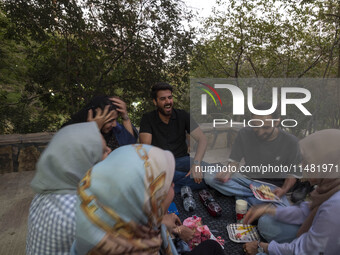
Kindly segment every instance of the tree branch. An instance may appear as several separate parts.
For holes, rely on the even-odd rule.
[[[302,77],[312,68],[318,63],[320,58],[323,54],[322,50],[319,56],[318,56],[314,62],[299,75],[298,74],[298,79]]]
[[[338,33],[338,30],[337,30],[335,35],[335,39],[336,39],[333,43],[330,53],[329,59],[326,66],[323,76],[323,78],[325,78],[329,67],[331,61],[333,56],[333,52],[336,44],[339,42],[339,38],[337,38],[338,36],[337,37]]]
[[[217,62],[221,68],[222,68],[226,75],[230,76],[228,77],[232,77],[232,76],[225,68],[219,60],[219,59],[215,57],[215,58],[217,61]]]
[[[247,59],[251,65],[252,68],[255,74],[256,78],[258,78],[258,74],[254,64],[252,61],[250,56],[248,54]]]
[[[105,76],[113,69],[114,65],[124,54],[134,43],[135,42],[131,42],[116,58],[114,58],[109,67],[109,68],[102,73],[98,83],[98,87],[100,87],[102,83],[104,76]]]

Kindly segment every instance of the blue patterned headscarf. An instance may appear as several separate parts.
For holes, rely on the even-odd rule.
[[[160,250],[164,254],[177,254],[166,230],[161,224],[164,213],[162,204],[167,195],[171,185],[174,173],[175,163],[173,155],[169,152],[150,145],[127,145],[119,148],[113,152],[103,161],[94,166],[86,175],[79,185],[79,200],[76,213],[76,239],[71,253],[80,255],[85,254],[159,254]]]

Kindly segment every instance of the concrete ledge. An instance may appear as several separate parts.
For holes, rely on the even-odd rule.
[[[43,133],[22,134],[4,135],[0,135],[0,174],[35,170],[35,166],[43,150],[44,150],[54,134],[53,132],[45,132]],[[231,127],[227,125],[220,125],[214,128],[211,123],[201,123],[200,127],[208,140],[208,150],[226,150],[231,147],[236,137],[238,131],[241,127],[235,126]],[[191,151],[195,151],[196,143],[191,139],[190,143]]]
[[[22,134],[4,135],[0,135],[0,174],[15,172],[28,171],[35,170],[36,163],[39,158],[41,153],[45,148],[52,137],[53,137],[54,133],[33,133],[31,134]]]
[[[55,132],[44,132],[42,133],[20,134],[6,135],[0,135],[0,146],[4,145],[13,144],[33,143],[48,143],[53,136]]]

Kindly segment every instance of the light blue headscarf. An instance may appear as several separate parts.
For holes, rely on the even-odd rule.
[[[31,183],[31,186],[36,193],[76,194],[79,181],[84,177],[84,175],[93,165],[101,160],[103,155],[102,138],[101,134],[95,122],[88,122],[84,123],[76,124],[64,127],[56,133],[42,154],[37,164],[37,171]]]
[[[78,190],[79,200],[76,211],[76,240],[72,249],[72,254],[134,254],[159,254],[161,249],[163,254],[177,254],[166,230],[162,226],[162,238],[160,232],[163,213],[162,204],[170,188],[174,174],[175,162],[172,153],[149,145],[128,145],[119,148],[114,151],[103,161],[94,166],[86,175],[81,182]]]

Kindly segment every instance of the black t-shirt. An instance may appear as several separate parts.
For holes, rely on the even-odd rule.
[[[188,155],[187,150],[186,137],[186,133],[190,133],[193,129],[194,130],[198,127],[197,123],[194,121],[186,111],[178,109],[173,109],[171,117],[168,124],[164,123],[160,118],[157,110],[144,114],[141,121],[140,128],[140,133],[148,133],[152,134],[152,140],[151,144],[158,147],[172,152],[176,158]]]
[[[259,180],[271,183],[281,187],[285,179],[289,173],[297,175],[301,174],[298,172],[294,172],[294,166],[301,164],[301,155],[297,138],[294,136],[280,129],[277,137],[271,141],[264,141],[258,138],[253,130],[249,127],[245,127],[240,130],[234,142],[230,156],[230,159],[239,162],[244,158],[246,166],[258,166],[263,168],[263,166],[287,166],[286,170],[290,168],[290,172],[286,173],[282,171],[278,172],[268,173],[264,175],[261,173],[253,174],[255,173],[247,173],[243,172],[245,175],[257,180]],[[276,170],[280,168],[277,167]]]

